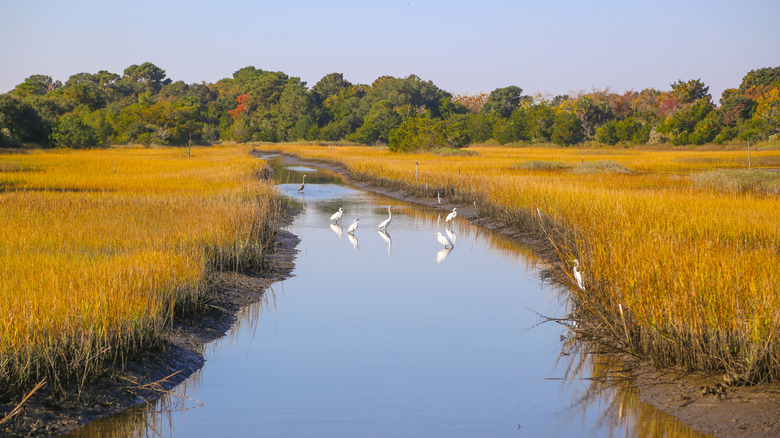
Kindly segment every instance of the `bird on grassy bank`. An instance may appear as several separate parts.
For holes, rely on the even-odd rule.
[[[341,208],[339,208],[337,212],[333,214],[330,218],[330,221],[334,221],[338,222],[342,217],[343,213],[343,209]]]
[[[438,204],[441,204],[442,202],[442,200],[440,196],[440,194],[437,190],[437,198]]]
[[[352,224],[348,227],[348,234],[353,234],[354,232],[358,227],[358,221],[361,219],[357,218],[356,218]]]
[[[437,239],[441,244],[445,246],[445,248],[449,247],[450,248],[454,248],[454,244],[453,243],[447,236],[440,233],[441,232],[438,232],[434,233],[438,236]]]
[[[579,268],[579,263],[577,259],[573,259],[574,264],[573,269],[572,267],[574,277],[580,290],[585,291],[582,274],[581,273],[578,268]]]
[[[450,223],[457,215],[457,207],[456,207],[454,208],[453,208],[452,212],[448,214],[445,220],[446,223]]]
[[[305,173],[302,178],[302,182],[298,189],[299,192],[302,192],[304,190],[305,184],[305,179],[307,175]]]
[[[392,220],[392,215],[391,208],[394,206],[388,206],[388,209],[389,217],[385,220],[379,224],[378,229],[384,230],[388,229],[387,228],[390,224]]]

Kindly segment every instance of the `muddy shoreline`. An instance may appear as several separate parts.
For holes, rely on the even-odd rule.
[[[640,393],[640,399],[677,418],[698,432],[719,437],[780,437],[780,384],[761,384],[749,386],[730,385],[720,376],[697,375],[674,370],[656,370],[652,366],[632,360],[634,382]],[[481,216],[473,205],[452,204],[445,202],[439,204],[436,198],[423,198],[412,196],[403,191],[392,190],[356,179],[346,167],[326,161],[304,159],[279,151],[274,151],[295,164],[324,168],[340,173],[351,184],[361,189],[391,197],[408,202],[420,204],[446,211],[457,206],[459,215],[466,217],[473,223],[485,227],[529,244],[526,234],[515,228]]]
[[[260,301],[266,288],[273,283],[291,277],[299,239],[289,231],[277,230],[274,253],[267,256],[271,268],[259,275],[247,274],[217,273],[213,281],[213,290],[209,296],[209,302],[203,312],[177,319],[165,340],[165,347],[156,351],[151,350],[129,359],[122,369],[108,367],[88,381],[81,390],[76,386],[67,389],[65,398],[55,398],[45,386],[25,403],[21,412],[5,424],[0,425],[0,436],[41,436],[62,435],[80,426],[155,399],[185,380],[204,365],[205,360],[201,352],[206,344],[224,336],[235,322],[240,309],[250,304]],[[0,419],[15,407],[0,404]]]

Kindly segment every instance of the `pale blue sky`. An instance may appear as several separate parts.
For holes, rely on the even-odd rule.
[[[0,93],[6,92],[32,74],[44,74],[65,82],[71,74],[107,70],[120,74],[130,65],[149,61],[166,70],[168,78],[188,82],[215,82],[246,66],[281,72],[304,79],[310,87],[327,74],[340,71],[349,82],[369,84],[380,75],[403,77],[413,73],[452,93],[475,93],[516,84],[528,94],[537,92],[559,94],[610,87],[614,93],[651,87],[665,91],[676,80],[702,79],[717,101],[722,89],[736,87],[750,69],[780,66],[780,0],[545,1],[520,0],[446,1],[442,0],[364,1],[262,1],[223,0],[149,1],[78,0],[74,1],[0,0]]]

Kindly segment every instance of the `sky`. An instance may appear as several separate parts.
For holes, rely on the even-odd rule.
[[[522,88],[525,94],[572,94],[608,89],[617,93],[648,88],[668,91],[677,80],[701,79],[717,102],[724,89],[738,87],[745,74],[754,69],[780,66],[780,0],[605,0],[484,0],[478,1],[438,0],[363,1],[244,0],[146,0],[132,1],[98,0],[0,0],[0,93],[8,92],[31,75],[42,74],[64,82],[73,74],[106,70],[120,74],[130,65],[151,62],[165,70],[169,79],[188,83],[215,82],[248,65],[301,78],[310,88],[325,75],[338,71],[351,83],[371,84],[379,76],[407,77],[411,73],[453,94],[475,94],[513,85]]]

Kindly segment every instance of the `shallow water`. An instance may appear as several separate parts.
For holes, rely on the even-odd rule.
[[[284,166],[272,157],[281,191],[299,201],[304,209],[289,229],[301,238],[293,277],[272,286],[263,301],[245,309],[239,322],[225,338],[208,345],[205,367],[173,391],[175,395],[74,431],[74,436],[369,436],[528,437],[551,436],[643,436],[674,431],[675,436],[699,436],[655,409],[639,401],[635,389],[626,384],[603,385],[594,393],[590,372],[599,366],[597,359],[565,353],[566,328],[555,323],[544,323],[539,314],[560,318],[566,315],[564,293],[538,280],[539,262],[527,247],[456,217],[450,230],[454,248],[447,251],[437,240],[435,232],[446,233],[445,212],[360,191],[344,183],[339,174],[306,166]],[[388,217],[387,205],[394,205],[391,223],[386,233],[379,232],[376,225]],[[345,213],[338,226],[327,219],[341,206]],[[355,217],[362,219],[353,237],[346,230]],[[566,374],[571,364],[582,364],[581,374]],[[297,192],[303,173],[307,175],[304,193]]]

